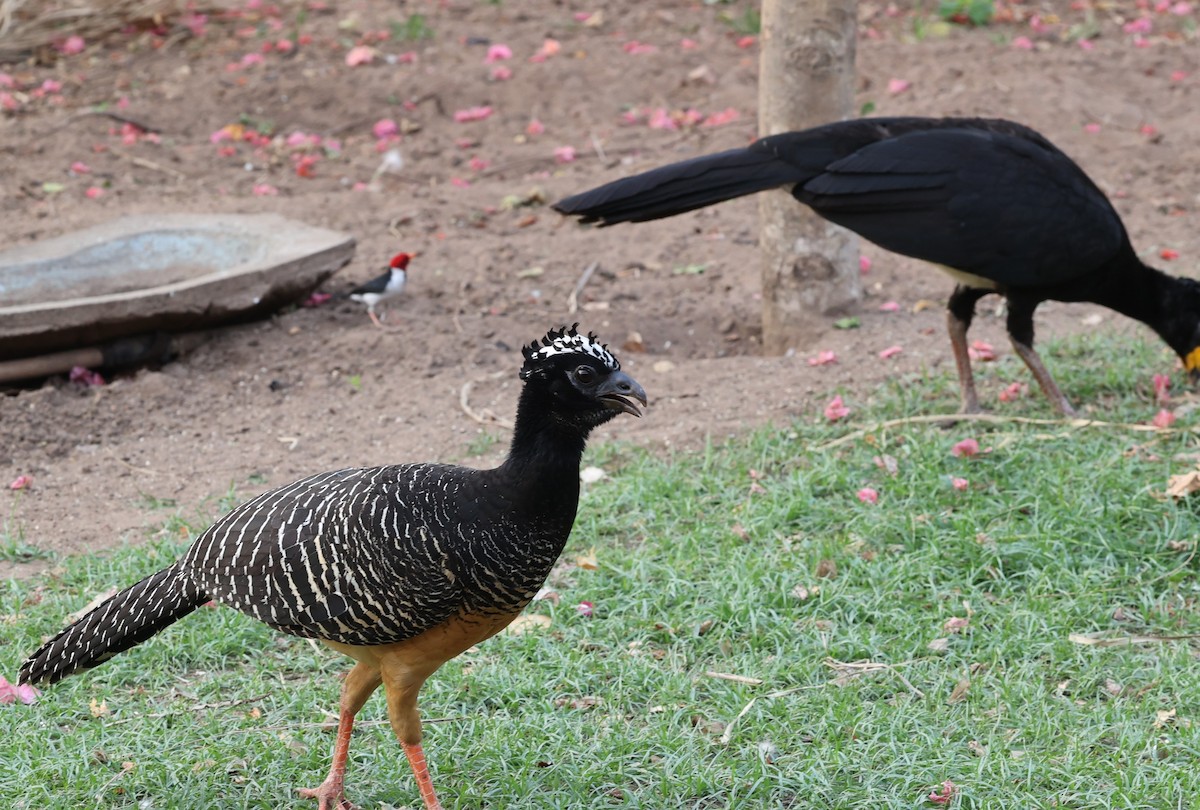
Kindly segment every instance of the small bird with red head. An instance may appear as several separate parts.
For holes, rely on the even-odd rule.
[[[406,285],[408,265],[413,256],[404,252],[394,255],[390,261],[388,271],[355,288],[348,294],[349,298],[366,305],[369,317],[376,326],[382,328],[382,324],[376,313],[376,307],[383,302],[400,294]]]

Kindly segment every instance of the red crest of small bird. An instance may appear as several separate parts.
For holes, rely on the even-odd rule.
[[[390,262],[390,268],[397,269],[406,270],[409,262],[413,258],[410,254],[401,252],[395,255]]]

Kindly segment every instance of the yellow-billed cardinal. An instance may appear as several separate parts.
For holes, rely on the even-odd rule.
[[[349,298],[366,305],[369,317],[376,326],[382,328],[382,324],[376,314],[375,307],[384,301],[401,293],[406,283],[407,268],[412,256],[407,253],[398,253],[390,261],[388,271],[356,288],[349,293]]]

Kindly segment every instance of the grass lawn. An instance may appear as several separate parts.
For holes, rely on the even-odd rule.
[[[587,454],[610,477],[587,488],[564,563],[549,582],[560,598],[532,605],[550,625],[496,637],[441,669],[423,691],[427,755],[444,804],[459,808],[1186,808],[1200,803],[1200,688],[1197,552],[1200,524],[1192,504],[1160,498],[1169,476],[1196,467],[1197,435],[1010,421],[876,426],[884,420],[954,411],[958,393],[952,378],[902,379],[867,400],[848,397],[849,418],[829,424],[820,413],[695,454],[662,458],[603,444]],[[230,609],[203,609],[141,647],[47,691],[33,706],[0,705],[0,792],[12,808],[270,808],[316,806],[295,796],[294,787],[319,784],[328,766],[342,657],[267,629]],[[204,526],[195,504],[163,512],[163,529],[148,542],[98,557],[65,560],[44,580],[0,584],[0,671],[12,679],[25,655],[96,594],[161,568]],[[1156,413],[1150,375],[1173,367],[1161,345],[1110,339],[1050,344],[1045,355],[1074,402],[1094,405],[1089,416],[1112,423],[1146,422]],[[415,785],[377,696],[364,709],[351,751],[347,793],[364,808],[419,806]],[[994,397],[1005,381],[1030,379],[1014,358],[981,368],[981,392],[999,414],[1037,419],[1053,416],[1039,392],[1001,406]],[[38,540],[9,525],[0,549],[34,549]],[[951,449],[964,438],[978,441],[977,456],[956,457]],[[948,780],[956,786],[947,804],[927,798]],[[859,500],[864,487],[878,492],[875,504]],[[1195,421],[1182,405],[1177,428]]]

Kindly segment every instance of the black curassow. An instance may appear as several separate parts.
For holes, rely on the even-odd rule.
[[[978,300],[991,291],[1003,294],[1008,300],[1007,330],[1013,346],[1054,406],[1067,415],[1074,411],[1034,349],[1033,311],[1044,300],[1097,303],[1149,325],[1180,356],[1193,383],[1200,377],[1200,283],[1167,275],[1140,262],[1116,210],[1081,168],[1040,134],[1021,124],[997,119],[900,117],[851,120],[761,138],[748,146],[679,162],[615,181],[565,199],[552,206],[560,212],[604,225],[659,219],[764,190],[783,188],[822,216],[891,251],[938,264],[958,282],[948,302],[948,325],[965,412],[979,411],[966,338]]]
[[[318,640],[358,661],[342,685],[339,724],[329,775],[318,788],[300,791],[325,810],[351,808],[344,795],[344,775],[354,716],[381,683],[385,686],[389,721],[412,766],[426,809],[439,808],[423,753],[417,695],[424,682],[442,664],[506,627],[535,596],[568,539],[579,503],[579,463],[590,431],[622,412],[638,416],[647,402],[644,390],[593,335],[578,334],[575,328],[553,331],[523,350],[522,385],[509,455],[501,466],[487,471],[432,463],[339,470],[312,476],[253,498],[213,523],[177,562],[110,598],[44,644],[21,666],[20,683],[48,684],[101,663],[157,633],[211,599],[241,611],[283,632]]]

